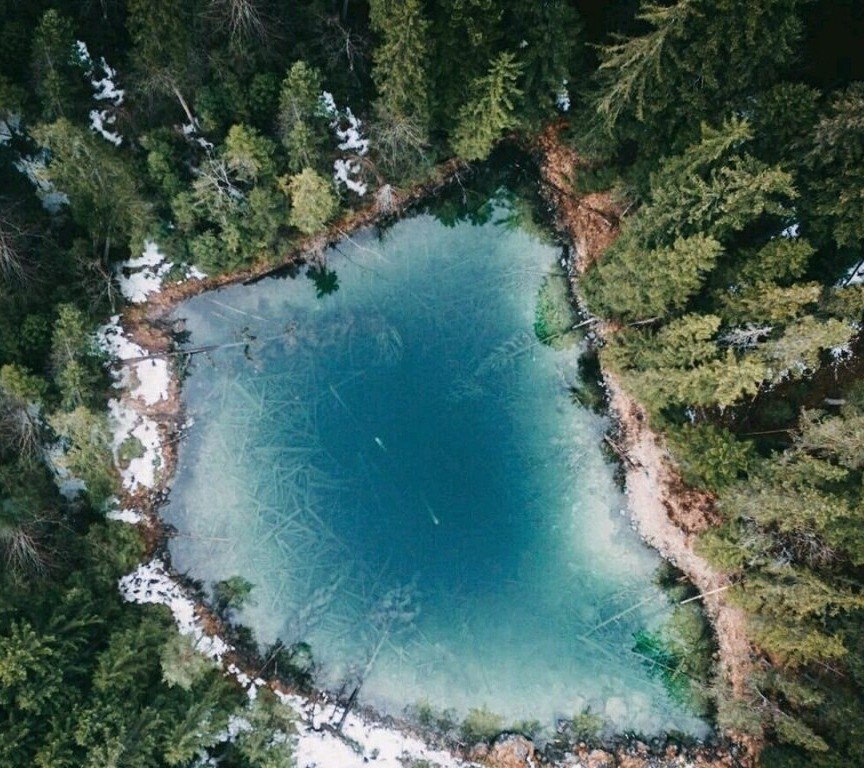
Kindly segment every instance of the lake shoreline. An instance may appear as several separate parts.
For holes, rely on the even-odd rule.
[[[121,324],[130,339],[154,356],[174,353],[174,324],[167,318],[178,303],[192,296],[232,284],[251,282],[317,260],[326,248],[360,229],[391,220],[405,214],[411,207],[438,194],[466,168],[462,163],[452,161],[437,168],[432,179],[394,196],[383,205],[380,198],[372,205],[350,213],[319,235],[308,238],[290,249],[279,265],[262,265],[216,278],[192,280],[166,286],[141,304],[126,306]],[[167,542],[171,533],[158,513],[167,497],[177,462],[178,446],[183,437],[186,422],[181,395],[182,373],[172,363],[166,397],[148,406],[124,393],[125,404],[157,423],[160,440],[160,463],[158,479],[152,488],[142,488],[125,495],[122,506],[143,513],[148,557],[167,560]],[[520,764],[570,765],[574,767],[625,766],[633,768],[690,764],[703,767],[748,765],[737,757],[739,750],[735,747],[728,751],[711,745],[683,746],[672,738],[656,739],[647,744],[635,737],[613,737],[593,749],[583,742],[568,747],[565,754],[535,754],[532,746]],[[452,744],[445,745],[459,760],[478,761],[491,765],[512,765],[513,750]],[[418,729],[410,723],[363,708],[351,713],[368,724],[388,725],[417,737]],[[195,596],[197,618],[207,633],[223,637],[229,634],[207,604]],[[257,677],[255,670],[261,670],[263,659],[228,652],[224,660],[225,666],[240,669],[247,679]],[[320,692],[305,699],[312,709],[333,707],[333,717],[339,710],[339,704]],[[577,229],[565,228],[578,255],[581,243],[593,242],[583,223]],[[647,543],[673,562],[676,550],[666,551],[640,531]],[[309,722],[319,731],[335,730],[331,724],[322,724],[314,713]],[[269,686],[293,697],[296,693],[278,683],[270,682]],[[495,743],[514,745],[516,737],[504,736]],[[567,209],[559,203],[554,206],[554,213],[560,218]],[[168,564],[168,572],[182,584],[180,575],[172,572]],[[595,252],[582,245],[581,253]],[[605,232],[615,234],[609,226]]]
[[[617,448],[623,461],[631,519],[643,540],[669,562],[682,571],[703,597],[702,603],[718,640],[720,673],[735,695],[741,695],[746,681],[753,670],[753,650],[746,632],[746,618],[743,611],[730,603],[724,593],[731,584],[726,575],[717,571],[695,551],[696,536],[715,518],[715,499],[711,494],[686,487],[660,435],[650,428],[646,411],[625,389],[614,373],[603,368],[602,375],[608,392],[609,408],[617,427]],[[570,276],[571,290],[581,305],[578,280],[613,242],[619,230],[623,214],[609,193],[591,193],[579,199],[568,189],[581,164],[578,153],[561,143],[556,126],[544,131],[537,144],[541,177],[546,197],[555,209],[557,227],[565,234],[573,249]],[[745,747],[754,765],[762,748],[760,741],[739,733],[728,733],[731,742]],[[600,340],[616,330],[609,323],[599,322],[592,327]]]

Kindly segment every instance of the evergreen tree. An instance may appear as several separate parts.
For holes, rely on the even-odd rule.
[[[319,161],[326,134],[320,101],[322,90],[322,77],[320,72],[303,61],[298,61],[293,64],[282,82],[280,91],[278,120],[280,137],[288,153],[289,166],[292,171],[298,172],[307,167],[315,167]]]
[[[53,8],[44,13],[33,36],[32,61],[32,68],[35,90],[41,106],[42,117],[46,120],[54,120],[70,112],[76,97],[80,97],[82,90],[82,74],[75,65],[75,39],[72,21]]]
[[[516,84],[523,67],[512,53],[503,52],[491,64],[487,74],[474,82],[471,89],[471,100],[460,109],[457,124],[451,139],[456,154],[467,160],[483,160],[489,155],[495,143],[504,132],[516,126],[517,99],[523,94]]]
[[[329,182],[314,171],[308,168],[284,181],[284,189],[290,195],[291,203],[290,223],[305,234],[311,234],[322,229],[335,213],[337,203],[335,195]]]
[[[379,95],[377,107],[380,113],[393,120],[410,121],[422,131],[429,123],[429,92],[428,59],[430,47],[429,38],[429,21],[425,18],[422,1],[418,0],[404,0],[398,3],[391,0],[372,0],[370,4],[370,24],[381,39],[374,50],[372,75]]]
[[[64,117],[53,123],[38,127],[33,133],[34,138],[50,152],[51,160],[44,172],[44,178],[68,196],[71,214],[75,220],[90,236],[94,255],[106,259],[113,247],[127,248],[131,239],[142,240],[149,223],[149,209],[139,193],[138,182],[131,168],[114,149],[85,129],[78,127]]]

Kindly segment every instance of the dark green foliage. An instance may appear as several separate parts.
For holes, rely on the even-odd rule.
[[[279,135],[288,154],[288,162],[290,170],[298,172],[307,167],[315,167],[318,163],[325,142],[326,128],[320,104],[320,96],[322,89],[322,77],[320,71],[299,60],[289,70],[281,85],[279,97],[278,116]]]
[[[730,432],[712,425],[696,424],[670,429],[667,434],[670,442],[670,447],[685,480],[690,485],[718,492],[746,476],[755,459],[752,444],[738,439]]]
[[[249,602],[254,585],[241,576],[233,576],[213,584],[213,600],[215,610],[221,615],[227,617],[232,613],[240,609]]]
[[[710,713],[713,704],[709,689],[715,643],[708,623],[697,605],[690,604],[675,606],[671,616],[659,632],[653,633],[643,630],[636,633],[633,652],[642,658],[651,672],[660,678],[673,697],[704,717]]]
[[[148,207],[141,197],[135,169],[101,139],[63,117],[53,123],[41,126],[33,132],[35,140],[50,152],[50,162],[44,173],[45,179],[68,195],[71,213],[76,223],[90,234],[94,255],[108,255],[112,248],[128,248],[130,240],[140,243],[149,225]]]
[[[517,84],[523,66],[511,52],[504,52],[492,61],[487,73],[473,82],[470,91],[469,99],[459,111],[457,123],[451,140],[456,154],[467,160],[485,160],[494,146],[504,132],[515,127],[517,123],[517,100],[523,95]]]
[[[545,277],[538,292],[537,303],[535,310],[534,330],[538,340],[556,348],[563,348],[577,339],[573,328],[577,321],[576,313],[572,303],[567,276],[563,273],[556,272]]]
[[[430,47],[429,36],[429,21],[425,18],[422,1],[414,0],[395,2],[388,0],[373,0],[370,4],[370,23],[381,39],[375,49],[372,73],[379,95],[379,110],[391,120],[413,120],[422,131],[427,128],[429,120],[429,107],[428,56]]]
[[[47,120],[53,120],[68,114],[72,110],[76,94],[79,98],[83,90],[81,74],[76,62],[75,39],[71,20],[54,9],[45,12],[33,36],[32,53],[32,69],[36,94],[40,104],[42,117]]]
[[[808,159],[815,173],[811,185],[812,202],[815,216],[815,225],[832,238],[838,246],[859,249],[864,238],[864,169],[864,83],[854,83],[834,96],[828,112],[820,119],[813,136],[813,146]]]
[[[748,95],[771,83],[794,59],[803,28],[797,12],[800,0],[769,0],[755,4],[742,0],[679,0],[667,5],[641,2],[639,15],[644,33],[620,38],[602,49],[596,107],[604,129],[619,138],[633,138],[640,142],[640,150],[656,158],[691,138],[702,120],[711,120],[737,107],[743,107]]]
[[[472,745],[479,742],[491,742],[503,730],[504,722],[500,715],[495,713],[484,706],[470,711],[463,721],[460,728],[461,737],[464,742]]]

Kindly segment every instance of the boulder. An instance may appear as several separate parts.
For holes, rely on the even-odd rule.
[[[535,749],[533,743],[522,735],[508,734],[498,738],[492,746],[486,759],[486,763],[493,768],[535,768],[536,764],[534,760]]]

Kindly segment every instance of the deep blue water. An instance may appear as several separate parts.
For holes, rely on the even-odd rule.
[[[665,597],[651,582],[658,559],[640,543],[620,511],[626,505],[600,447],[606,419],[573,404],[568,388],[577,381],[578,344],[559,350],[539,343],[533,331],[538,293],[562,252],[515,225],[503,197],[486,224],[445,226],[430,215],[418,215],[393,225],[380,239],[370,232],[350,238],[326,255],[339,287],[328,293],[326,278],[271,279],[201,295],[184,303],[175,314],[186,319],[191,346],[249,341],[193,358],[183,394],[194,425],[183,448],[166,518],[181,534],[170,545],[175,566],[208,583],[238,573],[255,584],[254,601],[241,615],[261,643],[309,641],[321,666],[320,684],[333,688],[363,680],[361,699],[391,713],[421,701],[462,714],[482,704],[510,719],[538,719],[545,724],[591,707],[618,729],[701,732],[704,727],[675,704],[633,651],[633,632],[656,628],[669,611]],[[598,629],[606,619],[641,602],[643,606]]]

